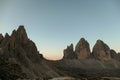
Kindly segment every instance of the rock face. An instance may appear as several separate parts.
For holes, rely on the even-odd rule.
[[[11,36],[9,36],[6,32],[6,34],[1,43],[0,47],[4,49],[4,54],[7,53],[5,54],[9,56],[7,57],[13,56],[11,57],[15,57],[16,54],[19,53],[20,55],[24,53],[25,53],[25,54],[28,58],[34,62],[35,61],[31,59],[37,59],[38,55],[40,55],[41,55],[41,59],[42,57],[42,55],[40,54],[39,53],[37,50],[36,45],[32,42],[34,41],[29,40],[27,36],[26,31],[24,28],[24,26],[20,25],[18,29],[13,31]],[[22,51],[19,52],[20,51],[16,49],[20,49]],[[23,52],[23,53],[20,52],[24,51]]]
[[[95,45],[94,45],[92,53],[90,52],[89,43],[83,38],[81,38],[79,42],[77,44],[75,48],[75,50],[74,52],[73,45],[74,44],[72,44],[65,49],[64,49],[63,53],[64,53],[63,59],[84,59],[93,58],[99,60],[109,60],[114,59],[119,60],[119,56],[118,58],[119,55],[113,50],[112,49],[110,50],[109,46],[102,41],[101,40],[97,40]]]
[[[71,46],[66,46],[68,47],[64,50],[63,54],[64,53],[63,59],[75,59],[75,55],[73,47],[73,44],[69,45]]]
[[[3,35],[1,33],[0,36],[0,45],[3,39]]]
[[[40,54],[34,42],[28,38],[26,31],[23,25],[20,25],[18,29],[13,31],[11,35],[10,35],[6,33],[4,37],[0,33],[0,80],[16,80],[19,78],[24,79],[22,78],[27,78],[38,80],[39,77],[39,80],[48,80],[48,78],[58,77],[63,76],[69,76],[82,77],[89,76],[93,77],[100,76],[119,76],[120,78],[120,54],[115,54],[117,53],[113,50],[110,50],[110,49],[103,41],[99,40],[96,43],[93,49],[92,55],[90,52],[89,43],[83,38],[81,38],[79,42],[77,44],[74,52],[73,44],[72,44],[65,49],[64,52],[64,56],[62,60],[54,61],[50,61],[43,58],[42,54]],[[99,61],[101,60],[111,60],[109,61]],[[92,59],[92,58],[96,58],[97,59]],[[93,56],[91,59],[91,55]]]
[[[93,46],[93,50],[92,54],[95,59],[104,60],[110,60],[111,59],[110,50],[110,49],[107,44],[106,44],[102,41],[101,40],[97,40],[97,41],[94,47]]]
[[[55,70],[50,69],[52,68],[48,66],[46,62],[42,62],[45,60],[42,55],[43,54],[40,54],[34,42],[28,38],[26,31],[23,25],[20,25],[18,29],[13,31],[11,35],[8,35],[7,32],[4,38],[1,33],[0,38],[0,59],[3,59],[4,61],[10,63],[8,64],[12,64],[21,65],[19,66],[22,70],[22,72],[26,74],[26,76],[30,78],[45,77],[45,76],[50,77],[54,75],[54,76],[58,76],[58,74],[53,71]],[[51,74],[48,73],[50,70]],[[12,66],[7,66],[10,67]]]
[[[23,25],[20,25],[18,29],[13,31],[11,36],[11,40],[16,42],[22,45],[22,44],[26,44],[29,40],[25,29]]]
[[[120,61],[120,53],[116,53],[116,51],[112,49],[110,50],[111,58],[116,60],[119,61]]]
[[[81,38],[79,42],[77,44],[75,48],[75,54],[77,59],[85,59],[89,57],[90,57],[90,52],[89,43],[83,38]]]
[[[111,58],[114,58],[114,60],[117,56],[117,52],[116,54],[115,50],[111,49],[110,52]]]

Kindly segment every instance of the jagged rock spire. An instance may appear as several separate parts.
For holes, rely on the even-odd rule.
[[[20,25],[18,29],[17,30],[13,30],[12,34],[11,35],[10,37],[8,33],[7,32],[1,44],[0,43],[0,47],[4,48],[5,54],[9,54],[9,58],[11,55],[14,56],[16,57],[14,58],[19,57],[15,55],[18,53],[20,54],[18,55],[23,55],[23,54],[27,57],[32,61],[36,62],[37,60],[42,58],[42,57],[41,53],[40,55],[35,44],[32,40],[29,40],[25,29],[23,25]],[[0,38],[2,36],[1,34]],[[9,51],[6,50],[10,49],[9,50]]]
[[[28,41],[28,37],[25,29],[23,25],[20,25],[18,29],[16,29],[18,30],[13,32],[16,33],[16,36],[19,41],[23,43],[26,43]]]
[[[0,45],[3,39],[3,35],[1,33],[0,36]]]
[[[89,57],[90,57],[90,52],[89,43],[83,38],[81,38],[79,42],[77,44],[75,48],[75,54],[78,60],[79,59],[85,59]]]
[[[110,53],[110,49],[108,45],[106,44],[101,40],[97,40],[95,45],[94,45],[92,54],[94,58],[101,60],[110,60],[111,58]]]
[[[3,37],[2,33],[1,35],[0,33],[0,39],[4,38]]]
[[[117,54],[115,50],[111,49],[110,52],[111,58],[116,58],[117,56]]]
[[[12,34],[11,35],[10,37],[8,33],[5,34],[5,37],[3,37],[0,33],[0,59],[1,57],[6,61],[12,63],[16,63],[23,66],[23,68],[22,66],[23,70],[27,70],[26,69],[29,71],[25,72],[26,73],[34,76],[36,73],[35,74],[33,73],[39,69],[34,68],[34,70],[32,66],[36,63],[38,64],[41,63],[41,62],[43,58],[42,54],[39,53],[35,44],[32,40],[28,39],[28,37],[25,29],[23,25],[20,25],[18,29],[17,30],[13,30]],[[3,39],[2,41],[1,43],[1,39]],[[41,74],[36,74],[39,75]]]
[[[64,49],[64,54],[63,59],[74,59],[75,57],[73,46],[73,45],[72,43],[69,47],[68,45],[66,49]]]
[[[7,45],[9,43],[10,37],[8,33],[6,33],[4,38],[2,38],[2,41],[0,46],[2,47]]]
[[[13,36],[16,37],[17,31],[15,30],[14,29],[11,35],[13,38]]]
[[[5,38],[9,38],[10,37],[8,33],[6,33],[5,36]]]
[[[18,29],[17,28],[17,33],[21,35],[21,37],[24,36],[22,37],[28,38],[27,35],[26,31],[23,25],[20,25]]]

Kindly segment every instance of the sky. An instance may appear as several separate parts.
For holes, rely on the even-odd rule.
[[[120,0],[0,0],[0,33],[5,34],[7,31],[10,35],[13,29],[17,29],[19,25],[24,25],[28,34],[29,38],[35,42],[38,49],[43,55],[45,58],[53,60],[57,60],[62,58],[63,56],[63,48],[64,50],[68,44],[69,46],[72,42],[75,46],[80,39],[80,38],[84,37],[90,44],[91,49],[92,51],[92,48],[96,42],[96,40],[100,39],[104,41],[110,48],[116,50],[116,52],[120,52]]]

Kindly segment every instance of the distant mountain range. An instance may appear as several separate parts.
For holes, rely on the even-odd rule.
[[[0,79],[3,80],[8,80],[27,79],[46,80],[56,77],[62,77],[66,76],[78,78],[91,77],[120,77],[120,54],[115,52],[112,48],[111,50],[107,44],[106,44],[101,40],[97,40],[95,45],[94,46],[92,51],[90,51],[89,43],[83,38],[80,39],[80,40],[75,47],[75,49],[73,48],[73,44],[72,44],[65,49],[64,48],[63,55],[64,53],[63,59],[55,61],[47,60],[44,58],[42,54],[38,51],[36,46],[34,42],[28,38],[26,31],[23,25],[20,25],[18,29],[17,30],[13,30],[12,34],[10,35],[6,33],[4,37],[1,33],[0,36]]]

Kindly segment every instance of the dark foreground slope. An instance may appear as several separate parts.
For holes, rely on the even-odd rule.
[[[10,78],[12,76],[16,76],[15,79],[18,78],[43,78],[52,77],[57,76],[55,77],[60,76],[54,71],[54,67],[52,67],[52,68],[48,66],[45,60],[42,55],[42,54],[39,53],[34,42],[28,38],[27,34],[26,33],[26,29],[25,31],[24,26],[19,26],[19,28],[18,29],[13,31],[11,35],[9,35],[6,33],[7,34],[3,37],[1,33],[0,38],[0,57],[1,61],[0,59],[1,67],[0,65],[1,69],[0,70],[4,70],[2,71],[0,71],[1,73],[0,72],[0,77],[4,80],[5,77],[6,79],[6,75],[10,75],[7,77]],[[3,73],[6,74],[2,76]],[[21,74],[16,74],[19,73],[20,73],[21,71]],[[14,68],[19,68],[17,69]],[[12,78],[11,80],[13,80]]]
[[[19,78],[21,79],[26,78],[43,80],[41,79],[48,79],[56,77],[63,77],[67,76],[79,78],[84,77],[120,77],[120,63],[119,54],[118,54],[113,50],[110,49],[103,41],[99,40],[96,43],[94,47],[92,52],[90,51],[89,44],[84,38],[81,39],[76,46],[74,52],[73,44],[72,44],[65,49],[63,59],[57,61],[53,61],[47,60],[43,57],[41,53],[39,53],[36,46],[34,42],[28,38],[26,31],[24,28],[25,27],[21,25],[18,29],[13,31],[11,35],[6,34],[4,37],[1,33],[0,36],[0,79],[5,80],[15,80]]]

